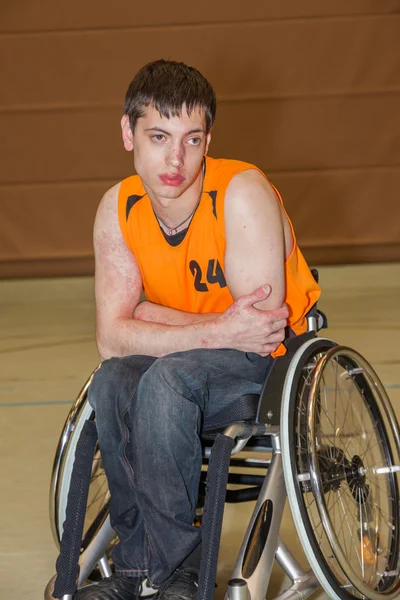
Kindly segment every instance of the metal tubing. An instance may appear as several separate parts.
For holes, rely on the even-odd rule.
[[[231,454],[233,455],[241,451],[246,445],[249,439],[254,436],[273,435],[279,435],[280,428],[263,424],[251,424],[241,422],[243,423],[235,423],[227,427],[224,431],[224,435],[232,438],[233,439],[239,438],[236,442]],[[261,450],[265,452],[265,449]]]
[[[250,600],[250,597],[247,584],[245,580],[240,578],[235,578],[237,579],[232,579],[228,581],[227,593],[226,600]]]
[[[232,576],[234,578],[242,578],[246,580],[248,585],[250,597],[254,600],[264,600],[268,586],[278,541],[279,530],[285,503],[286,493],[282,467],[282,458],[280,453],[276,452],[273,456],[272,461],[258,499],[238,556]],[[259,559],[257,564],[250,576],[246,578],[243,573],[245,559],[254,525],[263,506],[268,499],[272,505],[272,518],[267,537]],[[278,442],[275,446],[279,447]]]
[[[104,554],[100,559],[98,562],[100,572],[103,578],[106,578],[111,576],[112,574],[112,570],[108,561],[106,554]]]
[[[304,600],[316,591],[320,586],[319,582],[311,570],[305,576],[298,580],[294,582],[292,586],[283,592],[278,596],[273,599],[275,600]]]
[[[249,438],[254,435],[263,435],[265,432],[265,426],[254,425],[250,423],[238,422],[239,423],[234,423],[225,428],[223,434],[228,437],[235,439],[238,437]]]
[[[115,536],[115,533],[111,527],[109,516],[104,522],[95,538],[86,550],[81,554],[79,562],[80,566],[78,581],[78,587],[81,587],[92,571],[100,559],[104,554],[106,549],[109,545]]]
[[[57,575],[54,575],[47,585],[44,594],[44,600],[58,600],[53,597],[54,585]],[[69,594],[68,594],[61,596],[63,597],[59,600],[73,600],[73,595]]]
[[[261,469],[266,470],[270,467],[271,460],[269,459],[259,458],[261,459],[248,457],[246,458],[239,458],[231,457],[230,467],[245,467],[249,469]],[[207,465],[209,461],[209,457],[203,457],[203,465]],[[244,452],[254,452],[253,448],[246,447]],[[267,452],[272,452],[272,449]]]
[[[313,315],[307,317],[308,332],[313,331],[317,332],[318,330],[318,317]]]
[[[302,578],[306,575],[305,571],[303,570],[301,566],[292,554],[284,543],[279,538],[278,545],[276,551],[275,558],[277,562],[282,569],[286,574],[293,582]]]
[[[243,452],[268,454],[273,452],[273,448],[269,446],[268,447],[260,445],[251,445],[251,438],[247,440],[245,447],[243,448]],[[207,460],[211,454],[211,447],[205,447],[203,450],[203,458]],[[240,451],[235,449],[236,445],[234,449],[235,450],[234,455]],[[239,441],[242,442],[242,440]]]
[[[231,473],[231,471],[228,475],[228,484],[242,485],[251,486],[257,486],[261,487],[265,479],[265,475],[256,475],[244,473]],[[206,480],[207,474],[206,470],[201,473],[201,481],[205,482]]]

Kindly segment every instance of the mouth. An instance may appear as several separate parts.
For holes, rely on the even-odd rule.
[[[177,186],[181,185],[184,181],[185,179],[182,175],[176,174],[170,174],[166,173],[158,176],[161,182],[167,185],[172,186]]]

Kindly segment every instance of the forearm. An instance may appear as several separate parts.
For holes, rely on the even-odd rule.
[[[97,341],[98,349],[102,359],[132,355],[147,355],[159,357],[175,352],[201,348],[217,349],[229,347],[229,342],[224,332],[223,323],[215,319],[203,322],[184,325],[170,325],[134,319],[121,318],[107,324],[98,324]]]
[[[215,320],[221,313],[190,313],[159,305],[148,301],[144,301],[137,306],[133,314],[134,319],[142,321],[174,326],[185,325],[189,325],[202,322]]]

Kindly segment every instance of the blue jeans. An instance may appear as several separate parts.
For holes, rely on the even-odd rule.
[[[231,350],[215,350],[200,349],[171,354],[160,358],[145,356],[131,356],[106,360],[97,372],[89,389],[89,403],[95,409],[100,448],[111,495],[110,515],[112,525],[120,539],[113,552],[113,558],[117,571],[132,577],[147,577],[151,585],[157,587],[173,573],[197,547],[201,540],[201,530],[192,525],[197,499],[202,459],[200,432],[210,419],[242,395],[259,393],[271,363],[272,358]]]

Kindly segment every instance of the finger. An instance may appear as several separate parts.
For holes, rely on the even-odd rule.
[[[268,330],[272,333],[274,333],[281,330],[284,330],[287,325],[287,323],[286,319],[280,319],[282,320],[278,320],[271,322],[269,322],[266,328],[266,330]]]
[[[286,333],[285,329],[281,329],[276,332],[275,332],[266,340],[269,344],[270,341],[276,342],[277,341],[282,342],[284,341],[286,337]]]
[[[281,343],[284,341],[285,337],[285,332],[284,330],[280,330],[280,331],[267,335],[264,343],[269,343],[267,344],[274,343]]]
[[[273,310],[263,311],[265,315],[268,319],[272,321],[276,319],[287,319],[289,316],[289,310],[286,304],[283,304],[282,307]]]
[[[262,350],[265,355],[271,354],[272,353],[276,351],[280,344],[281,343],[276,343],[272,344],[267,344],[263,346]]]
[[[247,306],[251,306],[256,303],[266,299],[271,293],[271,286],[265,285],[258,288],[250,294],[246,295],[240,297],[236,300],[237,304],[243,307]]]

